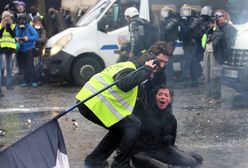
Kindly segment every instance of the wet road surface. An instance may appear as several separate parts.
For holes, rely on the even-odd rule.
[[[206,102],[202,85],[196,88],[179,88],[174,90],[174,99],[173,110],[178,122],[178,134],[176,143],[179,149],[189,152],[196,152],[204,157],[204,168],[248,168],[248,107],[246,107],[246,100],[231,89],[223,87],[223,103],[216,105],[210,105]],[[0,136],[0,151],[54,117],[58,113],[75,104],[75,96],[80,88],[69,86],[52,85],[48,84],[37,88],[21,88],[16,86],[14,90],[10,91],[4,89],[6,96],[0,99],[0,129],[6,132],[5,136]],[[82,167],[84,158],[96,145],[107,131],[83,118],[76,109],[59,120],[67,147],[70,165],[73,168],[77,168]],[[78,126],[74,124],[77,121]]]

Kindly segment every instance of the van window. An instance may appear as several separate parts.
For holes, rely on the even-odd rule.
[[[76,26],[85,26],[92,22],[93,20],[97,19],[106,8],[111,2],[110,0],[102,0],[100,1],[94,6],[88,10],[87,11],[82,17],[76,24]]]
[[[140,5],[139,1],[134,2],[136,1],[129,2],[128,0],[128,3],[123,3],[123,1],[117,1],[108,9],[104,16],[100,19],[98,23],[98,27],[99,31],[106,32],[113,31],[122,27],[124,27],[128,25],[128,23],[125,18],[124,13],[125,9],[132,6],[138,7],[139,10],[139,5]]]

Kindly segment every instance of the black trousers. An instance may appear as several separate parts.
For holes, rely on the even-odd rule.
[[[183,152],[172,146],[167,146],[165,147],[155,151],[151,151],[143,152],[145,151],[140,152],[136,152],[132,157],[132,164],[133,164],[135,168],[143,168],[147,167],[152,168],[163,168],[167,167],[167,164],[177,166],[189,166],[192,168],[196,168],[200,166],[202,164],[203,158],[199,155],[195,153],[187,153]]]
[[[20,70],[24,72],[23,78],[23,82],[28,84],[29,83],[37,82],[36,77],[34,66],[34,63],[33,50],[31,49],[25,52],[19,52],[17,56],[18,58],[19,65],[18,65],[20,69]]]
[[[85,165],[90,168],[95,166],[100,165],[117,149],[117,153],[114,159],[115,164],[114,168],[124,168],[129,167],[130,160],[132,152],[134,145],[135,144],[140,132],[141,124],[140,120],[135,116],[134,115],[128,116],[123,119],[117,123],[108,128],[104,126],[104,125],[95,115],[88,107],[83,104],[79,106],[79,110],[82,115],[89,120],[109,130],[109,131],[103,138],[97,146],[93,151],[92,153],[87,156],[85,161]]]

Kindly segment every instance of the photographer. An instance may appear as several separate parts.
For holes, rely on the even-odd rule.
[[[32,25],[29,24],[27,20],[27,16],[24,14],[20,14],[17,21],[18,24],[16,28],[16,41],[19,43],[20,47],[17,57],[17,61],[19,68],[20,71],[23,71],[24,75],[23,76],[23,82],[20,86],[25,87],[32,85],[32,87],[36,87],[38,86],[35,73],[34,66],[33,50],[35,47],[35,42],[38,38],[39,36],[37,32]]]
[[[12,78],[13,62],[13,61],[15,54],[16,48],[15,39],[15,31],[14,33],[15,26],[11,18],[12,16],[10,12],[6,11],[5,10],[2,14],[2,18],[0,26],[0,47],[1,51],[0,56],[0,67],[4,67],[3,59],[5,58],[6,62],[7,75],[7,79],[6,83],[7,89],[13,90]],[[1,91],[1,75],[0,77],[0,96],[4,96],[3,95]]]

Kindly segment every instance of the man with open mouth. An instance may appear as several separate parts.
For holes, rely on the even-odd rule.
[[[193,168],[199,167],[202,164],[203,158],[199,155],[195,153],[187,153],[183,152],[175,147],[176,134],[177,130],[177,121],[175,117],[172,112],[172,92],[166,85],[162,84],[154,88],[154,90],[150,93],[148,93],[146,100],[141,100],[146,103],[143,109],[137,110],[135,111],[135,115],[140,119],[142,124],[141,128],[141,132],[138,140],[136,144],[132,158],[132,163],[135,168],[142,168],[146,167],[153,168],[164,168],[168,165],[181,166],[189,166]]]

